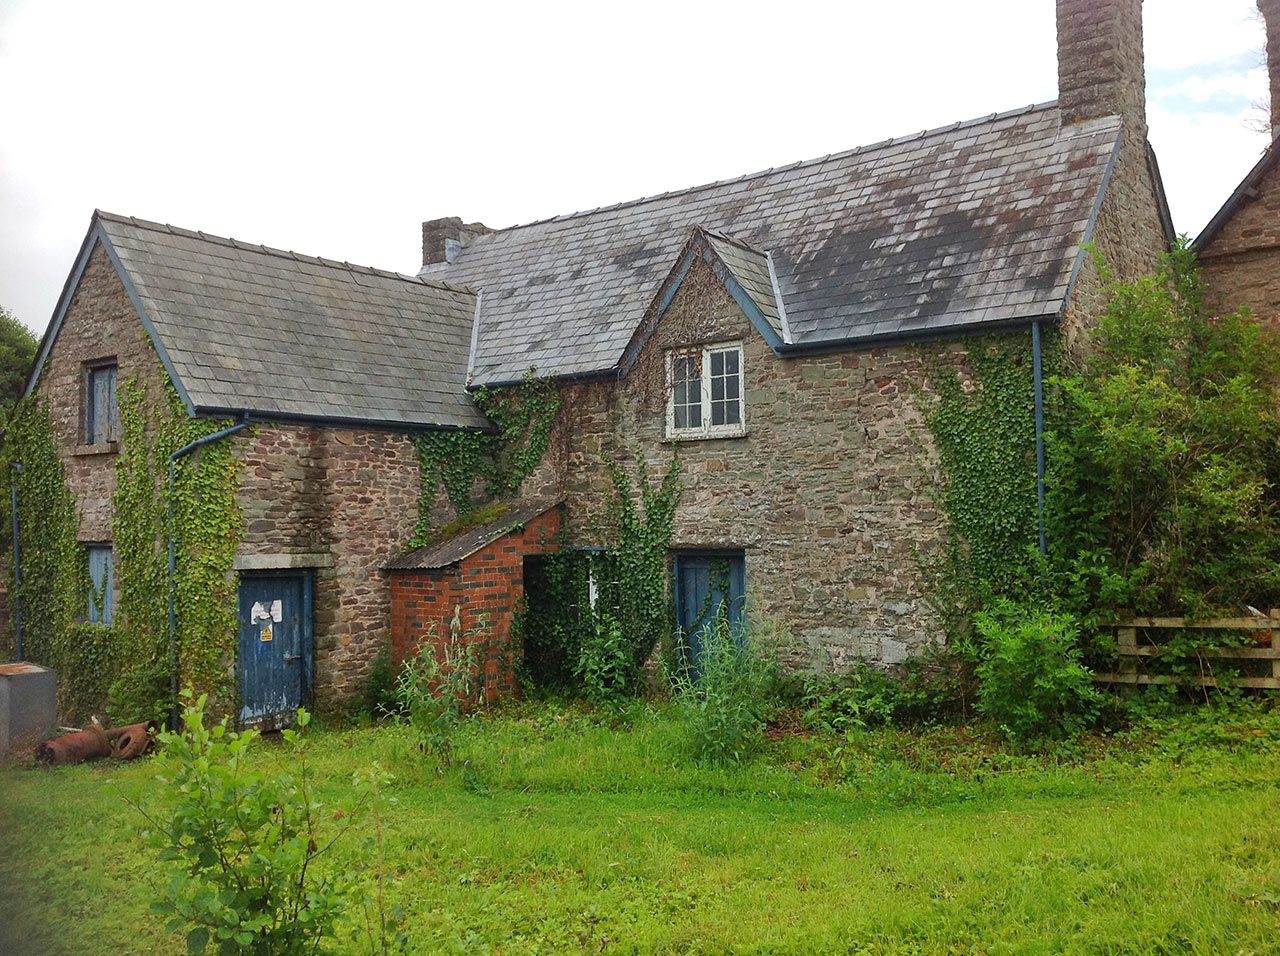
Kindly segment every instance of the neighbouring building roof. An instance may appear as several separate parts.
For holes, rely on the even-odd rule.
[[[1213,217],[1192,243],[1192,248],[1198,252],[1202,252],[1215,240],[1243,203],[1257,196],[1257,189],[1263,178],[1280,157],[1280,135],[1277,135],[1262,156],[1221,208]]]
[[[84,263],[98,240],[105,246],[179,391],[193,414],[236,415],[246,411],[268,419],[421,427],[489,427],[464,388],[476,299],[472,292],[443,283],[304,255],[97,211],[75,272],[42,345],[28,388],[33,388]]]
[[[420,275],[463,283],[482,293],[472,364],[474,385],[516,381],[530,365],[552,376],[590,375],[614,370],[695,226],[703,228],[738,281],[763,289],[768,254],[791,334],[780,351],[940,334],[1059,314],[1065,305],[1123,134],[1118,116],[1062,129],[1057,104],[1049,103],[719,183],[502,230],[473,238],[450,263],[427,264]]]
[[[502,517],[479,527],[469,529],[444,540],[416,549],[390,561],[384,566],[386,570],[432,570],[448,567],[461,561],[498,539],[522,527],[543,514],[560,505],[559,501],[515,503],[511,505]]]

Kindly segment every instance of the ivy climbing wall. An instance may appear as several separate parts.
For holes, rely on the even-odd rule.
[[[564,493],[570,541],[605,545],[613,490],[606,461],[614,459],[631,473],[639,463],[650,476],[664,475],[678,446],[665,439],[665,350],[693,344],[735,340],[743,342],[746,437],[679,443],[685,489],[674,516],[674,548],[745,550],[749,613],[787,623],[793,638],[786,657],[796,667],[843,667],[861,657],[894,663],[943,638],[944,621],[932,604],[932,564],[947,551],[947,520],[940,503],[941,467],[927,416],[937,396],[932,379],[947,374],[958,390],[974,387],[966,353],[960,345],[900,346],[785,360],[777,358],[713,275],[700,261],[685,281],[633,369],[620,383],[587,383],[564,386],[560,413],[543,462],[525,483],[524,494]],[[1028,335],[1025,394],[1031,395]]]

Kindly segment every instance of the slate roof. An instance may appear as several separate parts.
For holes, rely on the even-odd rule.
[[[234,414],[246,411],[270,419],[384,424],[408,427],[490,427],[464,389],[476,297],[471,291],[436,282],[275,249],[98,211],[81,256],[86,256],[99,237],[120,265],[159,352],[194,414]],[[56,334],[61,311],[45,336],[48,346]]]
[[[705,230],[710,246],[717,256],[752,299],[780,338],[787,338],[781,319],[782,306],[776,295],[770,271],[769,258],[765,251],[727,235],[709,230]]]
[[[384,566],[386,570],[432,570],[447,567],[463,560],[494,541],[519,528],[560,504],[558,501],[514,503],[502,517],[480,527],[465,531],[450,538],[412,551],[390,561]]]
[[[1057,104],[1048,103],[701,187],[502,230],[473,239],[452,262],[424,266],[423,277],[446,277],[483,293],[473,361],[473,384],[516,381],[531,364],[550,376],[599,374],[614,369],[691,230],[696,225],[771,255],[795,348],[952,332],[987,324],[1058,315],[1066,299],[1123,132],[1117,116],[1061,130]],[[759,282],[758,254],[752,263]]]

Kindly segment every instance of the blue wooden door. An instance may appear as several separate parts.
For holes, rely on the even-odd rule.
[[[239,686],[241,705],[239,716],[242,724],[270,729],[290,723],[298,707],[307,702],[310,686],[312,651],[310,600],[310,581],[307,574],[242,574],[239,587]]]
[[[701,654],[709,629],[714,627],[722,611],[734,633],[740,633],[745,613],[745,562],[742,554],[724,553],[678,553],[675,558],[674,583],[677,622],[687,649],[687,664],[694,679],[699,675]]]

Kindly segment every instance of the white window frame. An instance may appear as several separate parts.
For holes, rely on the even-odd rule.
[[[708,344],[698,348],[676,349],[668,350],[665,357],[667,392],[666,415],[666,438],[674,440],[696,440],[740,437],[746,434],[745,369],[742,341],[731,341]],[[739,420],[736,424],[711,425],[711,353],[735,351],[738,359]],[[700,384],[701,402],[701,425],[694,427],[676,428],[675,423],[675,397],[674,366],[676,358],[688,355],[697,351],[701,352]]]

